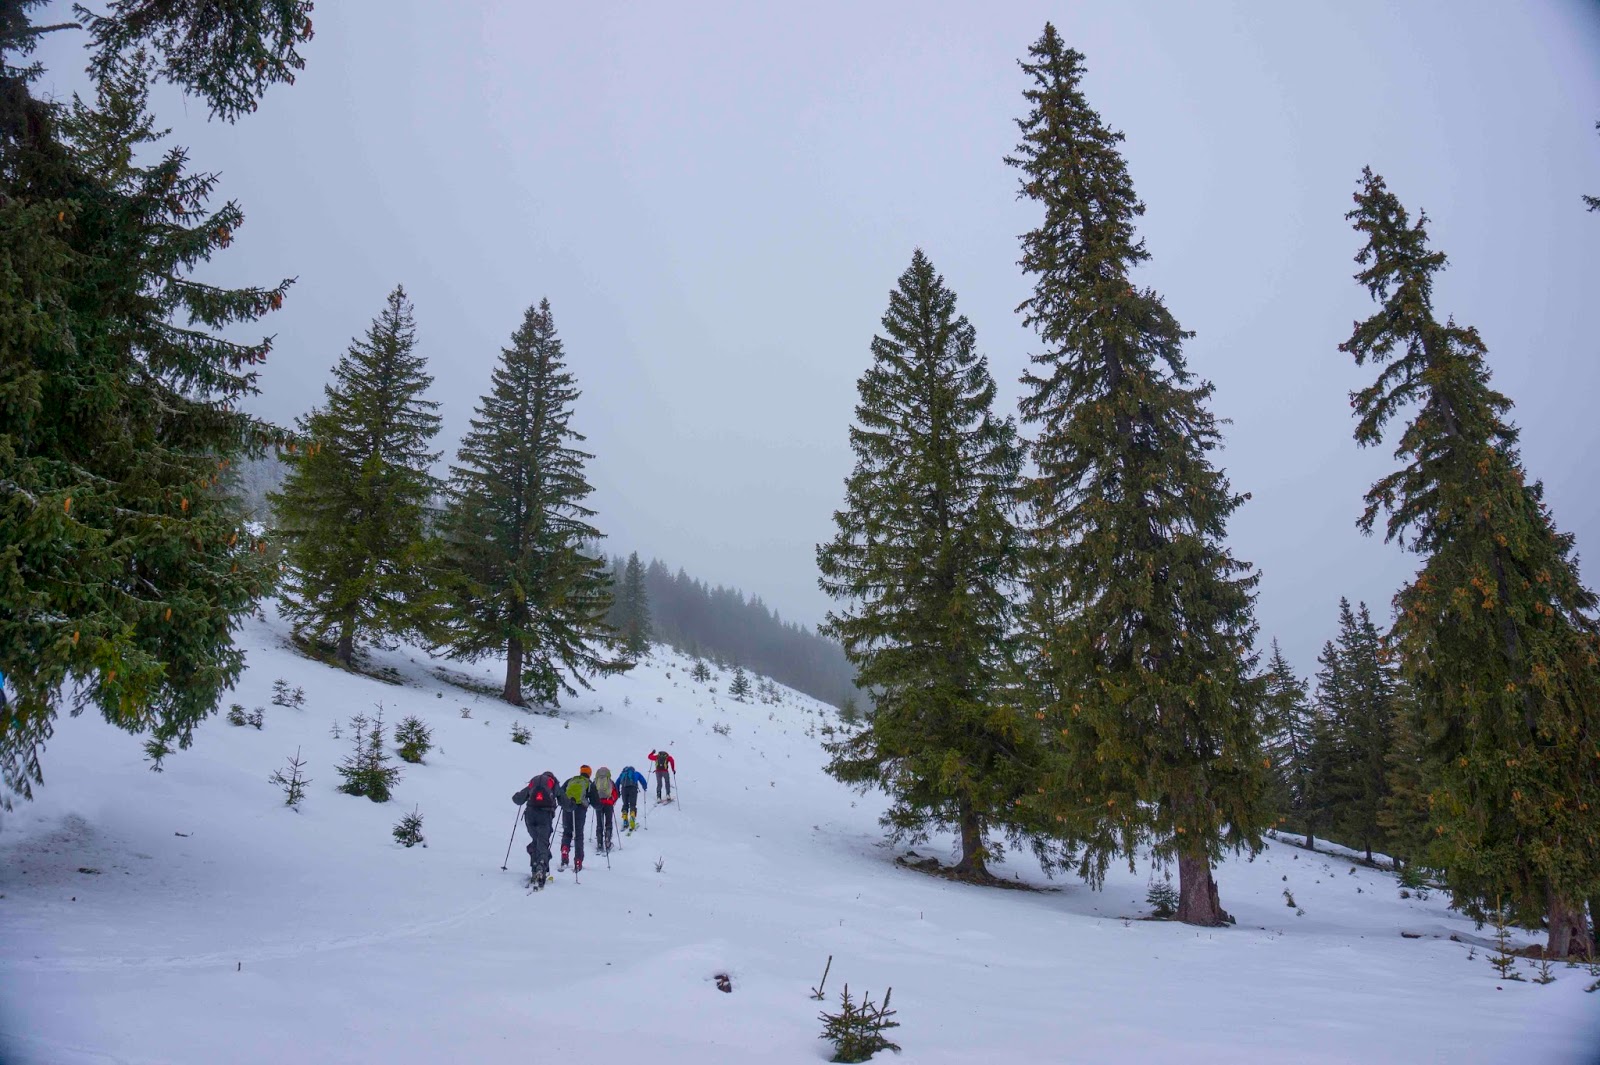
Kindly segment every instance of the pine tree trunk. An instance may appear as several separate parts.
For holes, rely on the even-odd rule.
[[[523,646],[520,637],[513,635],[508,639],[507,652],[507,672],[502,696],[505,701],[517,706],[525,706],[522,695],[522,672]]]
[[[1306,849],[1312,851],[1316,851],[1314,831],[1308,826],[1305,832],[1306,844]]]
[[[989,875],[985,862],[985,854],[981,821],[975,809],[967,801],[959,801],[958,806],[962,852],[962,858],[954,870],[955,874],[976,879],[986,879]]]
[[[341,627],[339,636],[336,646],[335,655],[337,660],[346,667],[350,667],[353,663],[353,651],[354,625],[346,621]]]
[[[1209,927],[1221,926],[1231,922],[1229,915],[1221,908],[1216,883],[1211,874],[1209,859],[1203,852],[1198,854],[1180,853],[1178,857],[1180,898],[1176,917],[1180,922]]]
[[[1567,958],[1590,959],[1594,957],[1594,943],[1581,905],[1559,895],[1552,888],[1548,894],[1548,915],[1549,935],[1545,952],[1546,959],[1558,960]]]

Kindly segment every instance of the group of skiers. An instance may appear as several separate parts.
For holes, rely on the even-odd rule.
[[[542,889],[549,877],[555,813],[561,811],[562,827],[560,870],[566,870],[570,863],[576,873],[583,870],[585,825],[589,809],[595,810],[596,848],[603,854],[608,853],[615,842],[615,807],[620,800],[623,829],[631,833],[638,828],[638,800],[640,788],[648,789],[648,779],[630,764],[614,779],[609,768],[602,766],[597,772],[585,763],[577,774],[560,784],[551,770],[537,775],[511,797],[513,802],[523,808],[523,817],[531,840],[525,848],[530,858],[533,887]],[[650,751],[649,762],[655,769],[657,802],[671,802],[675,759],[664,749]]]

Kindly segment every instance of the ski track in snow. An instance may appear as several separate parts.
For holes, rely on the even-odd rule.
[[[267,708],[262,731],[211,718],[160,775],[148,772],[138,740],[89,716],[59,722],[36,801],[0,818],[0,1063],[40,1065],[494,1061],[555,1054],[647,1056],[652,1064],[826,1060],[817,1014],[848,983],[853,994],[893,987],[904,1054],[878,1058],[910,1064],[1000,1061],[1251,1063],[1364,1061],[1593,1065],[1600,1042],[1600,993],[1584,995],[1588,974],[1558,966],[1556,984],[1497,983],[1487,963],[1489,934],[1448,910],[1443,894],[1400,900],[1393,875],[1358,864],[1336,847],[1309,853],[1282,841],[1217,869],[1222,900],[1240,925],[1217,931],[1143,920],[1149,864],[1115,865],[1098,893],[1070,876],[1047,882],[1022,854],[998,868],[1048,892],[982,890],[899,868],[878,824],[883,797],[855,795],[821,773],[819,704],[784,688],[781,704],[738,704],[689,680],[688,662],[662,649],[630,675],[604,679],[552,716],[525,713],[449,681],[493,684],[499,663],[438,663],[413,648],[373,655],[403,686],[337,671],[296,656],[272,612],[240,631],[250,664],[230,702]],[[553,892],[529,893],[521,825],[502,873],[514,789],[545,768],[566,779],[581,761],[618,771],[666,743],[679,760],[678,803],[641,802],[641,826],[606,860],[590,844],[581,883],[554,872]],[[380,805],[336,793],[334,768],[351,746],[328,728],[382,701],[389,725],[414,712],[434,730],[435,748],[422,766],[404,765],[394,802]],[[300,814],[287,810],[266,776],[299,746],[312,782]],[[389,828],[416,805],[428,846],[407,850],[391,841]],[[303,710],[270,705],[273,680],[305,688]],[[915,851],[946,859],[954,841],[938,836]],[[826,1004],[809,997],[831,953]],[[509,742],[513,721],[533,729],[529,747]],[[715,974],[731,975],[732,994],[716,991]]]

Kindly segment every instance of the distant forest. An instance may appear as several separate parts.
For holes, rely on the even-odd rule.
[[[679,569],[675,574],[660,560],[652,560],[644,570],[652,639],[719,664],[739,665],[841,709],[848,701],[867,702],[855,686],[855,672],[838,644],[801,625],[784,621],[758,597],[747,598],[738,588],[711,587]],[[626,559],[612,558],[613,586],[622,588]]]

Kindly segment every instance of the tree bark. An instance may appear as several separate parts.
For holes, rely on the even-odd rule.
[[[521,638],[514,635],[508,638],[507,653],[507,672],[502,696],[505,701],[515,706],[525,706],[522,691],[522,670],[523,648]]]
[[[959,825],[962,850],[962,858],[953,871],[957,875],[985,880],[990,875],[986,867],[981,819],[971,804],[961,800],[958,804]]]
[[[1231,918],[1220,906],[1217,886],[1211,874],[1209,859],[1204,853],[1194,854],[1180,852],[1178,856],[1180,897],[1176,917],[1180,922],[1209,927],[1216,927],[1231,923]]]
[[[1552,887],[1547,894],[1549,935],[1544,958],[1555,960],[1568,958],[1588,960],[1593,958],[1595,946],[1582,905],[1560,895]]]
[[[1308,827],[1305,833],[1306,843],[1306,849],[1312,851],[1316,851],[1314,832]]]
[[[353,648],[354,626],[346,622],[341,628],[335,651],[336,659],[345,666],[349,668],[353,663]]]

